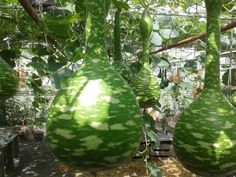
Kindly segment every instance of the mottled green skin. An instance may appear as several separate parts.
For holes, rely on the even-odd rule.
[[[15,71],[2,59],[0,57],[0,100],[5,100],[13,96],[17,91],[18,82],[19,80],[17,76]]]
[[[160,88],[158,84],[157,85],[157,80],[155,76],[153,74],[149,67],[149,65],[145,64],[141,69],[137,75],[131,83],[131,87],[133,90],[139,103],[140,107],[145,108],[151,107],[152,106],[158,103],[160,96]]]
[[[236,93],[235,91],[232,95],[231,99],[231,103],[236,107]]]
[[[204,89],[198,99],[191,104],[188,108],[183,111],[178,120],[176,126],[173,139],[173,145],[176,156],[183,165],[185,167],[192,172],[204,177],[225,176],[229,173],[233,172],[236,168],[236,131],[236,110],[222,94],[220,86],[219,63],[220,36],[219,27],[219,18],[221,7],[221,0],[205,0],[207,11],[207,36],[206,43],[207,41],[206,60],[206,72],[204,85]]]
[[[152,31],[153,23],[152,19],[149,13],[148,9],[145,9],[142,15],[140,22],[140,31],[143,42],[143,49],[142,62],[143,64],[139,72],[136,77],[132,80],[130,85],[134,92],[136,96],[139,103],[140,107],[145,108],[153,106],[158,103],[160,96],[160,87],[155,76],[153,74],[150,68],[149,63],[150,35]]]
[[[131,81],[132,77],[132,73],[130,69],[123,60],[121,51],[121,47],[120,30],[120,18],[121,10],[119,9],[118,8],[115,14],[114,27],[114,62],[112,64],[117,72],[129,83]]]
[[[126,81],[118,74],[108,62],[105,46],[104,38],[105,34],[105,15],[104,0],[88,0],[87,3],[86,40],[86,55],[85,60],[82,66],[68,81],[66,86],[59,91],[55,98],[49,111],[47,125],[47,136],[50,147],[58,159],[78,169],[85,171],[95,171],[104,170],[116,167],[132,158],[138,149],[141,137],[142,127],[140,112],[135,96]]]
[[[140,31],[143,42],[144,41],[150,38],[151,33],[153,29],[153,21],[150,15],[148,8],[145,8],[142,14],[139,26]]]
[[[112,64],[117,72],[129,83],[131,82],[132,78],[132,73],[129,67],[122,61],[114,61]]]
[[[191,104],[181,115],[176,125],[173,142],[174,149],[177,157],[184,166],[191,171],[202,176],[207,176],[211,177],[221,175],[223,175],[236,169],[236,131],[236,110],[221,93],[214,90],[204,89],[199,99]]]

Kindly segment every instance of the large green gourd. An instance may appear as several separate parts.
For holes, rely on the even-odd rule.
[[[125,64],[122,58],[121,49],[120,29],[120,19],[121,9],[117,9],[115,13],[114,28],[114,60],[113,65],[116,71],[128,82],[130,82],[132,77],[132,73],[128,66]]]
[[[153,22],[151,17],[147,8],[143,11],[143,13],[140,22],[140,31],[143,43],[143,49],[142,62],[143,64],[139,72],[135,78],[131,82],[131,86],[137,97],[140,107],[145,108],[150,107],[158,103],[160,95],[160,88],[156,78],[150,69],[149,62],[149,53],[150,37],[153,27]]]
[[[85,60],[81,67],[68,81],[66,86],[59,91],[54,100],[49,111],[47,125],[47,136],[50,147],[58,159],[81,170],[94,172],[95,171],[109,169],[117,166],[131,159],[139,146],[141,135],[142,125],[139,107],[134,94],[129,86],[113,68],[109,63],[104,39],[106,30],[105,9],[105,0],[86,0],[87,9],[86,30],[86,49]]]
[[[236,110],[222,94],[220,86],[219,58],[220,46],[220,31],[219,18],[222,5],[222,0],[205,0],[207,15],[207,22],[206,53],[206,72],[205,76],[204,89],[198,99],[191,104],[188,108],[184,110],[176,124],[173,140],[173,146],[177,157],[184,167],[197,174],[202,176],[213,177],[226,176],[226,174],[230,173],[236,169]]]
[[[1,58],[0,59],[0,100],[5,100],[13,96],[17,91],[18,82],[19,80],[17,76],[15,71],[11,68],[12,67]]]

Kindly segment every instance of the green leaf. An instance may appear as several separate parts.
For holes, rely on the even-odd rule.
[[[74,13],[76,12],[75,8],[75,4],[74,3],[66,2],[66,8],[64,9],[66,9],[73,14]]]
[[[65,38],[69,37],[70,30],[70,26],[77,20],[78,16],[76,15],[69,15],[65,17],[58,16],[60,17],[54,16],[50,16],[48,15],[44,17],[44,23],[45,23],[48,30],[49,35],[55,36],[59,38]]]
[[[128,53],[134,54],[134,50],[133,49],[130,45],[126,44],[124,46],[124,50],[127,54]]]
[[[153,31],[151,34],[151,43],[155,44],[156,45],[161,45],[163,41],[162,37],[159,35],[159,33]]]
[[[40,93],[38,94],[43,94],[44,92],[42,88],[42,80],[38,75],[34,74],[33,74],[31,78],[30,85],[32,89],[33,87],[33,90],[35,94]]]
[[[52,56],[48,58],[48,65],[47,70],[51,72],[55,72],[56,71],[65,65],[67,63],[62,62],[64,63],[60,62],[56,62],[55,58]]]
[[[142,116],[143,120],[143,126],[146,128],[150,128],[151,126],[151,121],[149,121],[153,118],[148,114],[145,114]]]
[[[160,170],[155,163],[148,163],[147,166],[148,170],[150,174],[150,176],[157,177],[162,177],[161,171]]]
[[[163,57],[159,57],[159,56],[152,55],[151,57],[153,62],[159,67],[162,68],[166,68],[164,69],[170,68],[171,65],[167,58]]]
[[[151,140],[152,141],[157,145],[155,146],[160,146],[160,141],[159,141],[156,133],[152,130],[148,130],[147,133],[148,136]]]
[[[32,67],[38,71],[40,71],[45,70],[46,66],[46,62],[41,58],[37,57],[34,57],[30,60],[32,61],[28,64],[27,65],[27,66],[31,66]]]
[[[19,58],[20,54],[20,51],[10,50],[1,50],[0,53],[0,57],[4,60],[13,68],[16,66],[15,62],[14,58],[15,59]]]
[[[115,7],[119,9],[129,10],[127,9],[129,9],[129,5],[126,3],[121,1],[115,0],[112,1]]]
[[[32,51],[33,53],[40,56],[45,56],[50,54],[50,52],[48,50],[47,46],[40,44],[35,44],[34,46],[33,44]]]

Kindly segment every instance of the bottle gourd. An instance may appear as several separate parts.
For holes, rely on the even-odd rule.
[[[11,68],[12,67],[1,58],[0,59],[0,100],[3,101],[4,101],[9,98],[13,96],[17,91],[18,84],[19,80],[17,76],[15,71]]]
[[[136,96],[139,103],[140,107],[145,108],[153,106],[158,103],[160,96],[160,88],[156,78],[153,74],[150,68],[149,63],[150,36],[153,28],[153,22],[149,12],[147,8],[144,9],[140,22],[140,31],[143,43],[142,67],[141,68],[136,77],[132,80],[130,85],[134,92]]]
[[[129,86],[126,82],[113,68],[109,63],[105,45],[106,19],[106,15],[105,0],[86,0],[87,15],[86,22],[86,50],[84,62],[79,70],[67,80],[67,85],[58,92],[50,108],[47,123],[47,136],[50,147],[58,159],[75,168],[80,170],[93,172],[119,166],[121,164],[131,159],[138,149],[141,137],[142,125],[140,111],[134,94]]]
[[[220,46],[220,29],[219,18],[222,6],[222,0],[205,0],[207,15],[207,25],[206,31],[207,35],[206,40],[206,70],[205,75],[204,88],[201,94],[196,101],[195,101],[187,108],[183,111],[177,122],[173,138],[173,146],[177,157],[184,167],[193,172],[201,176],[211,177],[218,176],[225,176],[229,173],[233,172],[236,168],[236,110],[222,94],[220,84],[219,58]]]
[[[128,83],[130,82],[132,77],[132,73],[128,66],[124,62],[122,58],[121,49],[120,29],[120,19],[121,9],[117,9],[115,13],[114,28],[114,62],[112,63],[115,69]]]

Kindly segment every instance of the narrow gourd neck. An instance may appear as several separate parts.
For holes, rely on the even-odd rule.
[[[105,39],[106,25],[106,10],[107,12],[106,5],[106,0],[86,0],[86,16],[87,14],[86,23],[86,48],[85,63],[93,63],[97,64],[102,63],[108,63],[108,59],[106,49]]]
[[[220,29],[219,18],[222,6],[222,0],[205,0],[206,7],[207,13],[207,23],[206,30],[207,34],[206,41],[206,71],[205,75],[204,88],[217,90],[220,91],[220,54]]]
[[[143,59],[142,63],[146,66],[150,65],[149,64],[149,57],[150,41],[150,37],[153,27],[153,21],[148,9],[149,8],[145,8],[142,14],[140,21],[139,28],[143,44]]]
[[[117,10],[115,13],[114,28],[114,61],[122,61],[121,49],[121,45],[120,30],[120,17],[121,11],[122,10],[118,9]]]
[[[145,66],[149,66],[149,57],[150,45],[150,41],[149,37],[144,39],[143,40],[143,61],[142,61]]]

